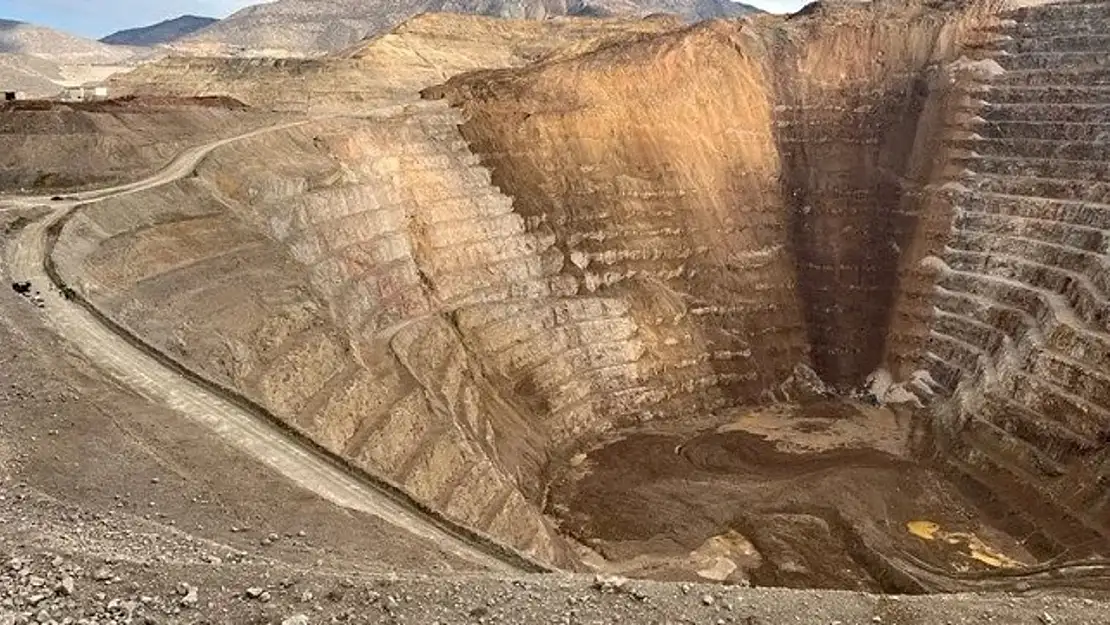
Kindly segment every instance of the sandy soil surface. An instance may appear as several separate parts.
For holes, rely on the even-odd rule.
[[[300,625],[331,623],[472,625],[476,623],[641,624],[661,625],[700,624],[779,625],[784,623],[922,625],[967,625],[978,624],[1043,625],[1047,623],[1101,625],[1110,604],[1080,598],[961,595],[926,597],[882,596],[848,592],[759,589],[559,576],[517,578],[400,576],[373,578],[299,571],[254,564],[216,566],[167,564],[151,566],[123,560],[92,558],[28,544],[26,536],[4,530],[0,535],[0,623],[47,622],[106,623],[192,623]]]
[[[688,431],[649,427],[624,433],[572,461],[568,472],[554,484],[548,506],[566,532],[593,550],[582,549],[588,562],[599,568],[652,579],[725,581],[738,584],[895,592],[920,590],[891,575],[879,559],[909,556],[955,574],[995,572],[1034,565],[1038,561],[1020,539],[1001,530],[957,486],[927,464],[913,460],[911,421],[888,410],[856,403],[824,401],[805,406],[790,405],[741,411],[723,417],[719,425],[703,424]]]

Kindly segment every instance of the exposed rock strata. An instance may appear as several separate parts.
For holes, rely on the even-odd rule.
[[[406,113],[363,121],[332,121],[249,140],[218,151],[198,171],[198,178],[89,208],[64,229],[57,256],[62,272],[111,314],[167,352],[245,393],[355,464],[402,485],[415,496],[454,517],[553,562],[561,559],[548,527],[530,501],[540,496],[544,449],[541,434],[515,406],[493,393],[482,364],[473,360],[448,312],[513,286],[514,273],[498,276],[476,260],[490,220],[512,236],[511,201],[492,189],[457,134],[458,117],[443,105],[416,105]],[[251,158],[260,151],[285,156],[263,163]],[[469,222],[474,243],[456,242]],[[521,252],[537,244],[520,235]],[[428,279],[440,280],[444,290],[431,290]],[[433,210],[451,202],[454,212]]]
[[[493,170],[495,184],[517,199],[516,207],[538,231],[551,232],[568,256],[584,260],[564,265],[564,273],[581,276],[586,285],[632,300],[637,320],[657,332],[646,350],[671,371],[706,355],[701,371],[692,366],[691,402],[711,402],[715,392],[726,403],[767,400],[798,364],[812,366],[823,379],[843,389],[859,386],[881,364],[901,252],[918,233],[896,219],[902,203],[913,206],[932,172],[915,161],[915,149],[927,150],[944,84],[929,89],[933,67],[953,57],[976,17],[918,10],[910,21],[896,21],[879,9],[849,11],[838,20],[788,22],[772,28],[717,22],[522,70],[460,77],[442,91],[470,114],[464,133]],[[681,312],[666,324],[649,303],[658,301],[665,292]]]
[[[292,111],[374,113],[371,119],[332,119],[218,149],[192,180],[88,209],[63,232],[57,256],[66,274],[98,303],[158,346],[250,395],[357,465],[398,482],[422,500],[541,557],[560,561],[563,552],[541,510],[547,464],[615,428],[647,420],[674,420],[747,404],[797,398],[798,386],[846,390],[893,379],[956,395],[958,402],[933,407],[969,426],[952,451],[964,475],[1015,494],[1009,507],[1044,509],[1069,535],[1043,537],[1046,553],[1104,537],[1106,494],[1096,467],[1105,465],[1107,326],[1105,254],[1096,143],[1102,124],[1094,93],[1065,82],[1079,75],[1101,81],[1098,70],[1045,71],[1047,62],[1102,58],[1083,37],[1037,43],[1089,9],[1049,8],[1062,18],[1018,22],[1014,52],[982,106],[943,70],[983,39],[973,28],[992,23],[986,11],[854,6],[785,21],[713,22],[687,28],[656,20],[630,24],[571,21],[540,25],[430,16],[337,58],[307,61],[177,60],[153,65],[125,79],[135,88],[185,95],[225,92],[255,104]],[[415,101],[415,90],[446,81],[426,92],[459,106]],[[1028,104],[1034,95],[1084,105]],[[948,177],[964,166],[976,173],[953,185]],[[961,161],[948,158],[953,144],[969,150]],[[1042,505],[1047,494],[1063,502],[1063,509]],[[1049,106],[1071,122],[1043,117]],[[447,80],[460,71],[495,68]]]
[[[911,271],[933,277],[900,312],[903,328],[915,328],[902,354],[914,357],[954,394],[946,429],[961,434],[950,453],[960,472],[986,487],[1026,527],[1055,527],[1057,531],[1034,534],[1044,548],[1080,556],[1103,550],[1110,539],[1107,442],[1110,436],[1110,326],[1107,252],[1108,207],[1101,181],[1105,175],[1103,135],[1108,123],[1098,86],[1105,81],[1095,67],[1106,57],[1103,38],[1082,33],[1097,30],[1106,16],[1104,3],[1021,9],[999,34],[1007,36],[983,51],[984,61],[962,66],[964,90],[952,119],[953,181],[937,190],[931,211],[922,217],[934,223],[932,241]]]

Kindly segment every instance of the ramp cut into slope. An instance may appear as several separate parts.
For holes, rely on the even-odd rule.
[[[1015,14],[1014,41],[996,41],[997,18],[990,6],[834,6],[789,19],[661,25],[566,38],[528,58],[523,27],[469,18],[437,18],[436,28],[405,28],[337,58],[297,62],[225,60],[151,65],[172,93],[226,92],[258,104],[283,83],[286,109],[357,111],[384,101],[397,105],[386,120],[335,119],[253,138],[216,150],[191,179],[84,210],[61,232],[56,257],[65,278],[138,337],[241,392],[356,466],[400,485],[420,501],[549,562],[658,577],[911,592],[1099,582],[1100,567],[1051,564],[1106,553],[1104,456],[1106,394],[1098,165],[1089,155],[1103,124],[1094,91],[1065,81],[1098,81],[1099,35],[1059,36],[1068,23],[1097,24],[1099,4],[1033,9]],[[479,56],[466,35],[474,25],[507,35]],[[1075,63],[1074,69],[1047,71],[1049,63]]]

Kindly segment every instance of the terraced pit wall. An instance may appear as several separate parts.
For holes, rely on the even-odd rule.
[[[922,367],[963,402],[955,414],[973,426],[951,452],[973,471],[986,470],[982,457],[1052,459],[1056,443],[1073,450],[1053,482],[1018,471],[975,475],[987,486],[1064,484],[1075,477],[1070,457],[1091,470],[1099,432],[1093,409],[1049,412],[1072,420],[1054,425],[1033,409],[972,398],[1029,392],[985,381],[1027,379],[1020,371],[1055,372],[1060,386],[1092,407],[1102,398],[1097,366],[1082,375],[1069,362],[1105,359],[1097,298],[1064,299],[1098,280],[1098,259],[1079,251],[1083,271],[1016,273],[1003,280],[985,275],[975,246],[1010,239],[1027,202],[1007,202],[987,172],[952,187],[946,157],[953,120],[992,115],[995,109],[954,117],[953,106],[972,101],[943,71],[989,20],[988,12],[872,7],[841,8],[826,16],[748,23],[715,22],[661,34],[586,41],[527,68],[473,73],[424,92],[459,106],[382,96],[390,104],[367,119],[333,119],[236,143],[214,152],[192,179],[84,209],[60,235],[56,260],[62,275],[123,324],[177,358],[232,385],[355,465],[395,482],[432,507],[550,562],[570,563],[555,530],[543,516],[547,468],[620,426],[656,419],[677,420],[739,405],[804,398],[828,383],[850,389],[884,364],[904,377]],[[1031,213],[1020,222],[1027,239],[1059,235],[1091,252],[1104,241],[1089,225],[1102,209],[1058,198],[1035,201],[1060,213],[1059,225]],[[993,337],[976,351],[951,351],[959,324]],[[1019,241],[1021,253],[1051,267],[1065,250]],[[323,93],[332,77],[324,67],[314,74],[285,74]],[[1016,446],[1018,426],[1054,435]],[[951,244],[947,239],[953,202],[963,202]],[[245,77],[204,83],[207,90],[249,83]],[[1023,329],[1030,318],[1044,328],[1045,344]],[[1041,128],[1035,124],[988,125],[992,131]],[[1057,411],[1048,393],[1030,405]],[[1006,92],[1018,104],[1030,96],[1015,86]],[[1058,356],[1022,345],[1059,345]],[[381,95],[369,88],[359,112]],[[975,235],[990,222],[999,238]],[[281,64],[269,64],[260,75],[282,74]],[[980,148],[974,168],[993,162]],[[1086,132],[1068,124],[1052,132]]]
[[[502,232],[518,231],[509,200],[492,189],[457,134],[458,116],[442,105],[418,103],[407,113],[366,120],[332,121],[264,135],[219,149],[200,167],[195,178],[82,209],[61,232],[54,257],[60,274],[115,320],[185,364],[242,392],[354,465],[399,485],[413,496],[452,517],[552,563],[563,561],[556,541],[533,503],[540,497],[543,439],[518,408],[492,392],[481,365],[473,360],[439,298],[452,298],[461,305],[513,287],[512,275],[492,276],[464,262],[485,237],[484,220],[499,216]],[[429,275],[444,285],[438,295],[428,290]],[[478,242],[468,246],[457,241],[468,234]],[[537,245],[520,235],[519,246]]]
[[[628,301],[647,354],[628,386],[647,385],[657,392],[606,417],[617,424],[648,415],[694,414],[728,405],[798,398],[813,369],[825,383],[842,390],[861,387],[869,374],[884,366],[893,307],[902,286],[900,267],[904,254],[924,232],[915,216],[931,197],[926,188],[944,168],[936,165],[950,93],[941,68],[958,56],[959,47],[979,37],[972,27],[988,20],[985,8],[958,12],[870,7],[759,25],[745,22],[711,22],[634,44],[609,46],[593,54],[526,68],[465,75],[425,94],[446,97],[468,113],[463,133],[493,172],[494,183],[514,198],[530,229],[552,238],[568,260],[560,270],[592,291]]]
[[[1026,527],[1044,553],[1066,553],[1077,558],[1106,548],[1110,533],[1110,276],[1110,209],[1104,136],[1110,123],[1104,95],[1110,76],[1107,70],[1106,3],[1078,3],[1018,10],[998,33],[1009,38],[981,52],[995,68],[969,84],[962,125],[952,145],[960,151],[958,176],[945,186],[944,199],[952,209],[951,234],[920,265],[938,280],[929,301],[933,308],[920,364],[954,393],[946,412],[946,430],[960,433],[949,454],[958,472],[1008,512],[1015,527]],[[1035,531],[1040,527],[1058,528],[1048,533]]]

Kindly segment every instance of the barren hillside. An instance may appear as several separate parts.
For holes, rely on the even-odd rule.
[[[4,90],[24,92],[28,97],[46,97],[58,94],[62,90],[58,83],[63,79],[60,68],[56,64],[41,58],[22,54],[0,53],[0,84]]]
[[[20,22],[0,19],[0,53],[22,54],[38,57],[60,64],[118,64],[133,58],[136,53],[134,49],[110,45],[64,33],[51,29]]]
[[[254,59],[174,57],[146,65],[111,82],[113,91],[122,94],[153,95],[169,94],[179,97],[228,95],[259,108],[317,113],[365,110],[414,99],[419,90],[460,73],[483,68],[521,66],[555,54],[571,54],[615,40],[665,31],[680,26],[676,18],[591,20],[563,18],[544,20],[507,20],[456,14],[425,14],[410,19],[392,31],[346,49],[327,59]]]
[[[738,15],[755,10],[750,7],[725,0],[422,0],[355,2],[344,0],[281,0],[246,8],[182,41],[182,49],[209,50],[227,50],[237,48],[254,55],[263,50],[273,54],[312,55],[342,49],[363,39],[386,31],[415,15],[428,12],[448,12],[486,15],[495,17],[541,19],[558,16],[584,15],[640,16],[660,12],[670,12],[692,20]]]
[[[176,41],[206,27],[210,26],[218,21],[213,18],[186,15],[163,21],[152,25],[122,30],[111,34],[99,40],[103,43],[115,45],[142,46],[152,46],[169,43]]]

